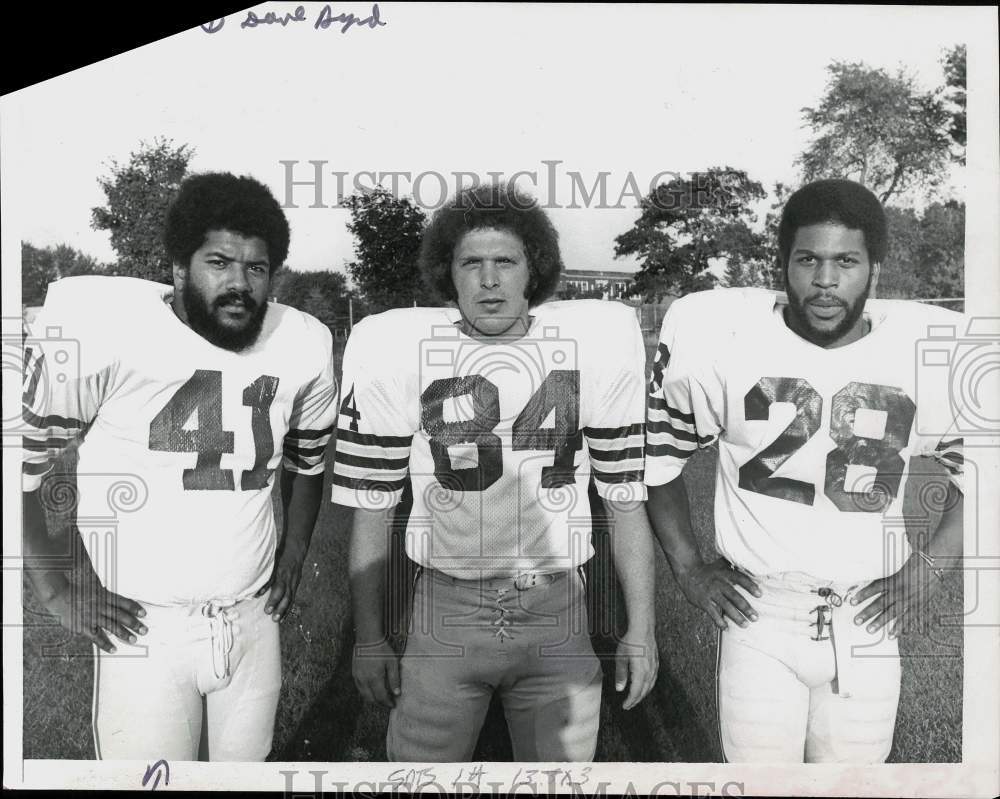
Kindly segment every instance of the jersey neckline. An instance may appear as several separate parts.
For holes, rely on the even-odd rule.
[[[818,351],[826,353],[855,352],[868,346],[866,342],[875,339],[876,335],[885,325],[886,319],[872,313],[867,301],[861,317],[868,322],[869,331],[853,342],[838,347],[828,348],[815,344],[799,335],[789,327],[784,318],[784,311],[788,306],[787,296],[783,294],[777,294],[774,299],[769,314],[773,324],[778,330],[779,335],[783,335],[814,351]]]
[[[442,309],[450,325],[455,329],[460,340],[466,340],[478,345],[491,346],[513,346],[524,340],[529,340],[536,331],[540,320],[538,314],[530,314],[528,327],[523,335],[513,339],[507,339],[496,341],[476,338],[466,333],[461,326],[463,319],[461,312],[458,308],[451,306],[446,306]]]

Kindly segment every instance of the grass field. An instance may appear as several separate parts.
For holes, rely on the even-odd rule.
[[[352,638],[347,577],[347,541],[350,517],[342,508],[324,502],[303,573],[296,606],[282,625],[283,682],[271,759],[282,761],[380,761],[386,758],[384,740],[388,712],[360,701],[351,677]],[[607,678],[614,666],[605,660],[605,692],[596,760],[609,761],[720,762],[715,704],[716,630],[707,617],[684,601],[657,546],[657,638],[661,663],[658,681],[645,702],[625,713]],[[961,758],[962,658],[962,584],[958,573],[951,573],[929,610],[926,631],[901,637],[903,660],[902,693],[890,762],[959,762]],[[93,759],[94,753],[90,727],[93,668],[89,644],[68,634],[43,615],[25,583],[23,755],[27,758]],[[684,473],[699,541],[706,556],[713,552],[712,502],[716,453],[712,448],[694,455]],[[493,703],[475,753],[475,760],[510,761],[511,751],[501,710]],[[594,534],[597,551],[590,584],[599,601],[606,601],[616,587],[604,578],[610,571],[605,536]],[[915,501],[925,476],[908,482],[906,515],[918,521],[926,516]],[[594,648],[605,653],[614,647],[610,636],[597,637]]]

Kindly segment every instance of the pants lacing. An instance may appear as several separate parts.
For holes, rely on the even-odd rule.
[[[229,677],[231,673],[229,655],[233,645],[233,620],[239,615],[235,609],[236,600],[230,599],[217,600],[213,599],[204,603],[201,608],[201,615],[209,619],[211,634],[213,669],[216,678],[221,680]]]

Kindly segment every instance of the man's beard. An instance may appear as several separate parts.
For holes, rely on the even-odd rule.
[[[257,340],[262,327],[267,308],[267,301],[259,305],[248,293],[229,292],[216,298],[210,304],[201,293],[188,284],[182,294],[182,298],[188,324],[193,330],[214,345],[227,350],[237,352],[247,349]],[[233,301],[241,301],[251,314],[243,328],[236,328],[224,325],[217,320],[216,313],[224,305]]]
[[[863,294],[857,298],[852,305],[838,298],[826,295],[821,291],[813,292],[804,298],[796,294],[786,279],[786,292],[788,299],[787,309],[793,329],[813,344],[820,346],[826,346],[838,340],[851,330],[861,316],[870,291],[871,283],[871,273],[866,288]],[[832,329],[818,329],[814,327],[806,312],[805,306],[812,300],[822,296],[834,300],[846,309],[843,319]]]

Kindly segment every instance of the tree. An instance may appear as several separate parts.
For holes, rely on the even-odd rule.
[[[116,273],[170,283],[172,279],[170,262],[163,247],[161,239],[167,210],[187,172],[187,167],[195,152],[187,145],[174,146],[171,139],[155,138],[152,144],[141,142],[139,149],[131,154],[127,163],[121,165],[112,159],[108,175],[98,180],[107,200],[106,206],[92,208],[91,226],[96,230],[106,230],[110,232],[112,246],[118,255]]]
[[[921,282],[927,298],[964,297],[964,276],[965,204],[952,200],[945,203],[934,203],[925,210],[920,223],[920,242],[918,254]]]
[[[725,253],[726,265],[722,283],[727,287],[747,286],[764,287],[771,287],[772,277],[772,263],[768,261],[768,250],[764,236],[753,230],[742,219],[738,222],[722,228],[719,234],[718,242],[720,250]]]
[[[831,77],[819,106],[801,110],[805,121],[816,136],[799,159],[806,181],[827,177],[852,178],[874,191],[883,203],[913,188],[935,186],[940,182],[949,160],[951,140],[948,134],[949,115],[938,91],[925,93],[918,90],[913,79],[901,70],[894,76],[881,69],[873,69],[861,63],[834,62],[828,68]]]
[[[75,275],[92,274],[106,274],[107,270],[92,257],[66,245],[38,248],[27,242],[21,242],[22,303],[26,305],[40,305],[44,302],[48,285],[54,280]]]
[[[889,252],[881,271],[878,286],[878,295],[885,298],[911,298],[932,299],[964,296],[964,246],[965,212],[964,204],[952,201],[931,204],[920,216],[912,209],[886,208],[889,227]]]
[[[921,236],[920,219],[915,210],[911,208],[895,208],[890,206],[885,209],[888,226],[888,254],[881,268],[877,289],[877,296],[890,299],[908,299],[922,297],[918,265],[918,251]]]
[[[762,186],[749,178],[745,172],[726,167],[714,167],[704,172],[694,173],[687,179],[679,177],[659,185],[642,201],[640,217],[631,229],[616,238],[615,257],[637,255],[642,268],[636,275],[636,289],[648,300],[660,301],[666,295],[680,296],[691,292],[713,287],[718,279],[708,270],[716,259],[723,259],[741,269],[751,262],[764,257],[763,238],[749,227],[756,218],[751,209],[752,204],[766,196]]]
[[[967,141],[966,96],[967,83],[966,76],[966,45],[957,45],[946,52],[942,60],[945,77],[944,97],[951,120],[948,132],[957,149],[954,158],[961,164],[965,164],[965,150]]]
[[[784,274],[778,244],[778,231],[783,210],[788,199],[793,192],[792,188],[781,182],[774,182],[774,199],[765,217],[764,228],[764,259],[765,266],[762,271],[763,286],[777,290],[783,290],[785,286]]]
[[[417,264],[419,249],[426,218],[422,210],[406,198],[398,198],[381,186],[372,190],[350,196],[343,203],[349,210],[351,218],[347,225],[349,231],[354,235],[356,260],[346,265],[349,273],[373,312],[391,308],[437,304],[429,290],[424,285]]]
[[[352,293],[348,290],[346,278],[343,274],[325,270],[321,271],[301,272],[283,267],[274,277],[272,284],[272,293],[279,302],[296,308],[312,315],[331,328],[347,328],[349,324],[349,316],[348,303]]]

